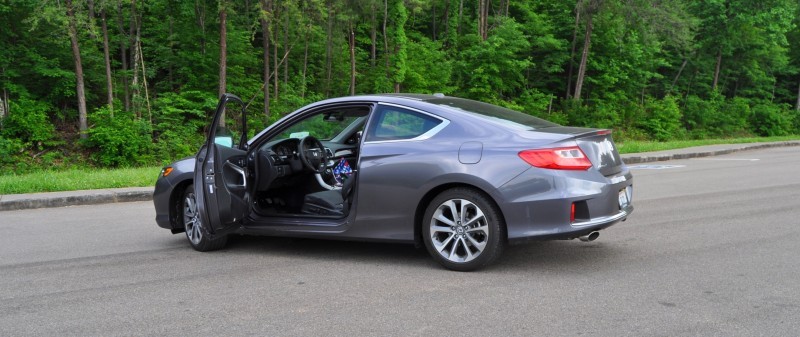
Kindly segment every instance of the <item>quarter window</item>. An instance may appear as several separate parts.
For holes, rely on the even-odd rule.
[[[366,141],[382,141],[412,139],[422,135],[434,128],[442,122],[440,119],[420,113],[398,107],[381,105],[375,113],[374,121],[371,125],[367,134]]]

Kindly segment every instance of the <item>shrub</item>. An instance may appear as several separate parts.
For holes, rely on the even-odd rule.
[[[641,127],[654,139],[658,141],[665,141],[681,137],[682,129],[680,122],[682,116],[677,103],[677,99],[673,96],[668,96],[661,100],[650,98],[646,100],[644,108],[645,110],[645,117],[641,123]]]
[[[152,156],[153,144],[151,138],[151,128],[147,122],[136,118],[130,113],[119,112],[112,118],[106,106],[97,110],[89,116],[92,126],[89,131],[87,145],[98,150],[92,154],[92,158],[98,165],[109,167],[124,167],[150,164],[153,160]]]
[[[761,103],[753,106],[753,113],[751,123],[754,132],[761,136],[781,136],[791,134],[793,130],[791,115],[787,107],[768,103]]]
[[[55,132],[54,125],[49,121],[48,113],[53,110],[52,106],[46,102],[32,100],[25,98],[18,98],[20,99],[10,101],[10,109],[11,113],[3,119],[3,125],[2,136],[9,138],[15,138],[24,143],[23,147],[33,147],[40,149],[54,138]]]

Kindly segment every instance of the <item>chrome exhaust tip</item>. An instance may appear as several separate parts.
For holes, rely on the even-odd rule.
[[[594,231],[584,236],[580,236],[579,239],[584,242],[590,242],[595,240],[599,237],[599,233],[598,231]]]

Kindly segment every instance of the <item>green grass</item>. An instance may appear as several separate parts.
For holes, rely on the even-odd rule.
[[[680,140],[663,142],[645,141],[633,141],[617,142],[618,149],[621,154],[630,153],[635,153],[659,151],[707,145],[728,144],[755,143],[758,142],[774,142],[781,141],[800,140],[800,136],[781,136],[779,137],[759,137],[741,138],[719,139],[693,140]]]
[[[106,169],[85,168],[73,169],[62,171],[46,171],[17,175],[0,175],[0,194],[11,194],[96,189],[131,187],[140,187],[153,186],[162,167],[143,167],[141,168]]]

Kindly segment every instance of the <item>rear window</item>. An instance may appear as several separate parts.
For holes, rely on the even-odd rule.
[[[442,105],[461,110],[498,123],[519,129],[528,130],[559,126],[558,124],[520,112],[495,105],[471,100],[452,97],[438,98],[427,100],[430,103]]]

